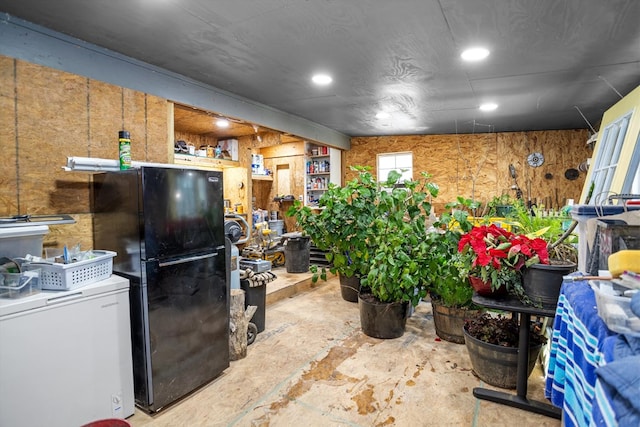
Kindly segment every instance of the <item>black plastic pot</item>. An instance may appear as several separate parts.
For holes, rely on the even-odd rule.
[[[464,340],[472,365],[474,371],[479,378],[489,384],[498,387],[512,389],[516,388],[517,382],[517,367],[518,351],[517,347],[506,347],[484,342],[470,335],[465,328],[463,328]],[[533,371],[537,358],[542,347],[542,344],[538,344],[529,346],[528,375]]]
[[[341,289],[341,295],[343,299],[349,302],[358,302],[358,297],[360,290],[360,278],[357,276],[345,277],[347,276],[339,275],[339,281]]]
[[[541,304],[543,308],[552,308],[556,307],[564,276],[576,270],[576,263],[555,264],[534,264],[523,271],[523,286],[525,293],[531,300],[534,304]]]
[[[410,302],[396,302],[386,303],[380,302],[370,294],[364,294],[360,293],[358,298],[361,326],[363,333],[371,337],[377,338],[388,339],[401,337],[404,334],[406,326],[406,321],[409,315]]]

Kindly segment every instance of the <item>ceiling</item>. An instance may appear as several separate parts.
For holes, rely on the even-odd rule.
[[[46,2],[40,0],[0,1],[0,11],[160,67],[352,136],[470,133],[597,127],[604,111],[640,84],[640,0],[483,0],[311,0],[61,0]],[[465,48],[480,45],[492,51],[486,60],[470,64],[461,60],[460,53]],[[320,70],[333,76],[333,83],[320,88],[311,83],[310,77]],[[491,112],[478,111],[483,102],[495,102],[499,108]],[[376,119],[379,110],[390,113],[390,119]]]

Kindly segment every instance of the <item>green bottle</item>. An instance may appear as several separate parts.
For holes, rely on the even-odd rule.
[[[119,132],[119,158],[120,170],[126,170],[131,168],[131,148],[130,133],[124,130]]]

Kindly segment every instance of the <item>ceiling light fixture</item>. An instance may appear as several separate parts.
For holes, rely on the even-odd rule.
[[[378,112],[375,117],[378,119],[387,119],[391,117],[391,116],[388,112],[382,111],[380,112]]]
[[[465,50],[461,53],[461,57],[463,60],[472,62],[475,61],[479,61],[485,59],[491,53],[485,48],[479,47],[470,48]]]
[[[312,77],[313,84],[314,83],[317,85],[327,85],[331,83],[332,81],[332,77],[326,74],[317,74]]]
[[[481,105],[480,105],[479,109],[482,111],[488,112],[489,111],[493,111],[497,109],[498,107],[498,105],[494,103],[486,103]]]
[[[216,122],[216,124],[218,127],[225,128],[229,127],[230,124],[228,120],[227,119],[219,118]]]

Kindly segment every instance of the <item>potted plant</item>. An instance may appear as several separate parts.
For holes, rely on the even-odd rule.
[[[458,246],[461,236],[472,228],[472,224],[469,218],[469,213],[478,207],[478,203],[471,200],[458,196],[456,201],[445,205],[446,210],[434,224],[429,239],[432,248],[428,271],[429,291],[436,334],[442,339],[457,343],[464,343],[464,336],[462,330],[465,320],[480,314],[480,309],[472,301],[473,289],[469,284],[465,258],[458,250]]]
[[[508,388],[516,388],[517,382],[518,349],[519,337],[519,329],[515,318],[487,313],[483,314],[465,322],[464,331],[465,344],[475,373],[481,379],[487,383],[497,387]],[[529,340],[528,375],[530,375],[533,369],[542,345],[546,343],[546,337],[540,334],[541,329],[538,324],[530,330]]]
[[[317,209],[312,209],[296,201],[285,214],[295,217],[304,234],[308,235],[317,247],[325,252],[325,256],[329,263],[329,271],[334,274],[338,274],[341,285],[341,294],[344,300],[357,303],[360,286],[360,278],[368,273],[368,259],[367,238],[375,213],[376,194],[378,190],[377,183],[369,173],[362,173],[356,178],[348,182],[342,187],[330,183],[327,190],[320,198]],[[326,280],[326,266],[311,265],[312,281],[316,282],[319,278]],[[363,167],[353,169],[365,171]]]
[[[507,193],[503,193],[500,195],[492,198],[487,205],[488,211],[488,216],[500,217],[504,218],[509,217],[514,213],[514,207],[519,204],[522,205],[522,202],[518,199],[513,197]]]
[[[459,252],[468,256],[469,261],[468,268],[470,282],[476,292],[482,295],[511,292],[527,303],[522,286],[521,271],[525,268],[537,263],[549,264],[546,241],[538,237],[531,238],[523,234],[516,234],[494,224],[475,226],[461,237],[458,247]]]
[[[439,190],[436,184],[430,182],[430,175],[422,171],[420,178],[401,182],[401,173],[391,170],[386,181],[379,183],[375,196],[373,220],[369,226],[366,241],[366,249],[369,266],[367,275],[362,278],[362,286],[367,292],[360,292],[359,299],[361,324],[364,334],[379,338],[395,338],[403,334],[410,306],[415,307],[427,293],[430,255],[433,249],[428,238],[429,232],[428,216],[431,211],[431,199],[437,196]],[[373,179],[368,171],[360,170],[360,179],[368,182]]]
[[[563,229],[563,218],[552,216],[544,216],[534,210],[533,215],[522,207],[517,207],[514,217],[516,221],[512,222],[513,226],[521,232],[540,237],[547,242],[548,262],[540,262],[531,264],[522,270],[523,282],[523,292],[529,301],[536,305],[544,307],[556,307],[563,277],[576,270],[577,264],[577,250],[571,240],[576,238]]]

